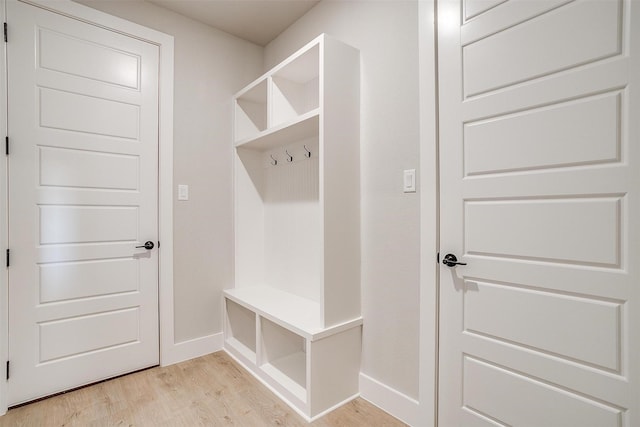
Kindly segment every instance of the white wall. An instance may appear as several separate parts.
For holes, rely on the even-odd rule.
[[[362,372],[368,377],[413,399],[418,399],[419,379],[419,333],[420,205],[419,194],[403,194],[402,189],[403,169],[419,169],[418,4],[416,0],[336,1],[325,0],[312,9],[265,48],[265,71],[275,65],[320,33],[325,32],[359,49],[361,53],[361,164],[362,297],[364,322]]]
[[[233,214],[232,191],[232,95],[262,72],[262,48],[147,2],[127,0],[75,0],[91,7],[174,36],[175,41],[174,136],[174,280],[175,342],[204,337],[222,332],[221,291],[233,282]],[[177,202],[177,184],[188,184],[190,188],[190,201]]]
[[[419,167],[418,4],[417,0],[322,1],[265,48],[263,65],[261,48],[148,3],[128,0],[75,0],[92,7],[175,36],[175,183],[190,184],[191,202],[175,202],[175,329],[178,342],[220,332],[220,290],[232,280],[233,251],[231,157],[232,94],[322,32],[326,32],[361,50],[361,104],[362,289],[364,326],[362,371],[372,382],[410,399],[419,399],[420,195],[402,193],[402,171]]]

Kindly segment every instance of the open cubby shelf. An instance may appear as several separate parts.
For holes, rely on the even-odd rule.
[[[235,139],[251,138],[264,131],[267,127],[267,81],[261,81],[245,89],[242,94],[236,95],[235,116]]]
[[[293,142],[313,137],[318,134],[319,124],[319,110],[315,109],[291,119],[287,122],[259,132],[252,136],[236,142],[236,147],[242,147],[261,151],[281,146]]]
[[[323,326],[319,305],[313,301],[272,287],[262,286],[238,288],[224,291],[225,297],[230,300],[240,304],[255,313],[309,340],[316,340],[346,329],[362,324],[362,318],[358,317],[349,321],[327,328]]]
[[[262,365],[261,368],[266,374],[271,377],[277,382],[287,389],[300,400],[306,402],[307,400],[306,385],[306,354],[303,352],[296,352],[273,361]]]
[[[306,342],[304,338],[266,319],[261,319],[262,357],[261,369],[268,375],[302,401],[307,402]]]
[[[232,301],[225,300],[226,308],[226,341],[232,346],[246,359],[256,362],[256,332],[255,328],[256,322],[256,314],[250,310]]]
[[[323,33],[235,95],[235,284],[225,291],[225,349],[304,417],[311,420],[357,396],[361,346],[360,279],[359,106],[359,51]]]

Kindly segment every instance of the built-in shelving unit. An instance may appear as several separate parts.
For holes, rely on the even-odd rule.
[[[235,239],[236,245],[235,286],[225,291],[225,349],[309,421],[358,396],[362,320],[360,312],[359,135],[359,54],[357,50],[326,35],[321,35],[241,91],[235,96]]]

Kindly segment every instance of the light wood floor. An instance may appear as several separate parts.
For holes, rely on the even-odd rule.
[[[100,383],[9,410],[7,414],[0,418],[0,426],[216,426],[309,426],[306,422],[222,351],[209,355],[163,368],[154,368]],[[356,399],[310,425],[316,427],[341,426],[406,426],[381,410],[361,399]]]

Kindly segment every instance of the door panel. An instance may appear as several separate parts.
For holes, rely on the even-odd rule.
[[[439,421],[440,427],[504,425],[531,426],[631,426],[640,424],[640,265],[640,127],[637,118],[640,113],[640,12],[638,3],[614,0],[494,2],[485,11],[483,0],[476,7],[483,10],[467,20],[462,19],[473,0],[438,1],[441,254],[453,253],[468,265],[440,266]]]
[[[139,338],[137,328],[130,328],[139,322],[139,308],[131,308],[81,316],[67,319],[39,322],[40,349],[39,362],[44,363],[66,357],[82,355],[93,351],[136,342]]]
[[[133,139],[137,139],[139,123],[138,124],[139,110],[137,106],[113,100],[100,99],[82,94],[71,93],[45,88],[40,88],[40,127],[57,129],[68,131],[91,133],[99,135],[119,137]]]
[[[465,201],[463,212],[465,219],[464,249],[467,254],[494,256],[555,262],[562,262],[591,265],[620,266],[619,257],[623,228],[621,222],[621,197],[613,195],[606,197],[543,198],[535,200],[510,199]]]
[[[465,288],[470,292],[465,292],[463,314],[464,318],[463,333],[485,337],[530,348],[556,357],[596,366],[615,372],[620,372],[622,330],[620,321],[623,307],[621,303],[594,298],[580,297],[505,284],[490,283],[471,280],[465,280]],[[540,316],[540,307],[544,307],[544,316]],[[492,313],[501,313],[504,317],[498,318]]]
[[[140,164],[138,156],[131,155],[117,154],[53,147],[39,147],[40,165],[40,186],[53,187],[65,187],[86,188],[110,190],[138,190],[139,186],[138,180]],[[112,171],[118,171],[115,175]]]
[[[620,137],[618,131],[620,120],[622,94],[617,90],[603,95],[590,96],[580,99],[478,121],[465,123],[463,132],[465,176],[505,173],[519,171],[618,162],[620,158]]]
[[[95,297],[121,293],[139,291],[139,263],[134,259],[111,259],[95,261],[71,262],[61,262],[53,264],[39,264],[39,278],[40,282],[39,299],[40,304],[70,300],[81,298]]]
[[[596,427],[620,425],[622,418],[622,409],[609,405],[604,405],[599,402],[545,383],[529,376],[467,356],[464,357],[465,377],[463,403],[469,413],[473,414],[475,408],[482,408],[483,413],[488,414],[501,425],[529,427],[556,426],[567,426]]]
[[[586,0],[571,3],[462,47],[464,92],[465,98],[532,79],[619,54],[621,49],[621,14],[622,0]]]
[[[8,390],[11,405],[153,365],[159,362],[157,250],[135,248],[147,240],[157,240],[158,120],[158,47],[150,44],[17,1],[9,1],[7,13],[11,40],[7,45],[8,71],[8,126],[12,149],[9,158],[9,238],[12,256],[9,271],[9,347],[11,374]]]
[[[40,245],[55,244],[68,244],[91,243],[119,241],[130,241],[135,242],[138,235],[138,207],[98,206],[75,206],[65,205],[59,206],[47,205],[39,206],[40,214],[40,237],[39,241]],[[95,224],[100,224],[99,228]]]
[[[128,88],[135,89],[140,89],[140,71],[141,57],[137,54],[118,49],[60,32],[45,28],[38,28],[38,35],[39,55],[38,59],[40,68],[62,72],[74,76],[78,76]]]

